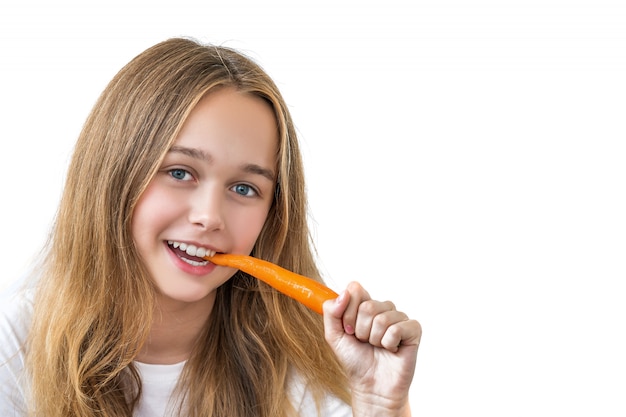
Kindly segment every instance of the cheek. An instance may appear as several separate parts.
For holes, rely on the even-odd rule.
[[[133,212],[132,226],[132,236],[138,244],[146,235],[152,235],[157,232],[162,224],[166,223],[166,220],[171,216],[172,206],[165,203],[169,200],[155,187],[148,187],[139,200]]]
[[[235,252],[248,254],[253,248],[267,218],[268,210],[260,210],[253,213],[243,213],[235,218],[231,219],[231,234],[236,237],[237,245]]]
[[[153,222],[150,215],[151,211],[146,209],[146,205],[142,204],[146,201],[142,198],[138,203],[134,211],[131,225],[132,237],[139,250],[141,252],[144,247],[144,242],[148,240],[148,236],[150,231],[150,226]]]

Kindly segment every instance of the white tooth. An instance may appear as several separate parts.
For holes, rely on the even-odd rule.
[[[215,255],[217,253],[214,251],[208,251],[207,256],[211,257]]]
[[[183,251],[186,251],[188,245],[185,243],[180,243],[180,244],[179,248]]]
[[[207,249],[200,247],[201,248],[197,248],[196,252],[196,256],[201,257],[207,256],[206,255],[207,253]]]
[[[186,250],[185,250],[188,255],[192,256],[196,256],[197,248],[197,247],[193,245],[188,245],[190,246],[187,246]]]
[[[193,266],[203,266],[209,263],[207,262],[209,261],[202,261],[200,262],[184,258],[179,258],[181,259],[185,262]]]
[[[178,248],[180,245],[180,243],[179,242],[175,242],[175,240],[172,244],[172,245],[174,248]]]

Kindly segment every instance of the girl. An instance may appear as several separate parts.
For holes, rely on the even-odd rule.
[[[201,44],[188,39],[170,39],[146,50],[122,69],[105,89],[88,118],[75,148],[58,213],[33,291],[12,298],[4,307],[0,323],[0,409],[2,416],[267,416],[410,416],[408,399],[421,333],[420,323],[395,310],[393,303],[373,301],[359,283],[351,283],[336,299],[325,302],[322,316],[240,271],[215,265],[203,259],[208,252],[251,254],[322,282],[314,261],[308,229],[303,168],[294,127],[285,103],[274,83],[256,63],[232,49]]]

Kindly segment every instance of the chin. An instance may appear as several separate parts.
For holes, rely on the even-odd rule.
[[[215,289],[210,291],[205,289],[197,289],[195,290],[191,288],[179,289],[172,289],[165,288],[159,289],[159,293],[162,298],[171,302],[188,303],[211,302],[213,301],[215,294]]]

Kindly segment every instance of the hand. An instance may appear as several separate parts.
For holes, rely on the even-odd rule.
[[[397,311],[393,303],[373,300],[360,284],[353,282],[334,300],[325,301],[323,308],[325,331],[325,338],[343,365],[350,382],[353,396],[353,412],[355,416],[371,415],[410,416],[408,393],[415,369],[417,353],[422,333],[420,324],[415,320],[409,319],[405,313]]]

